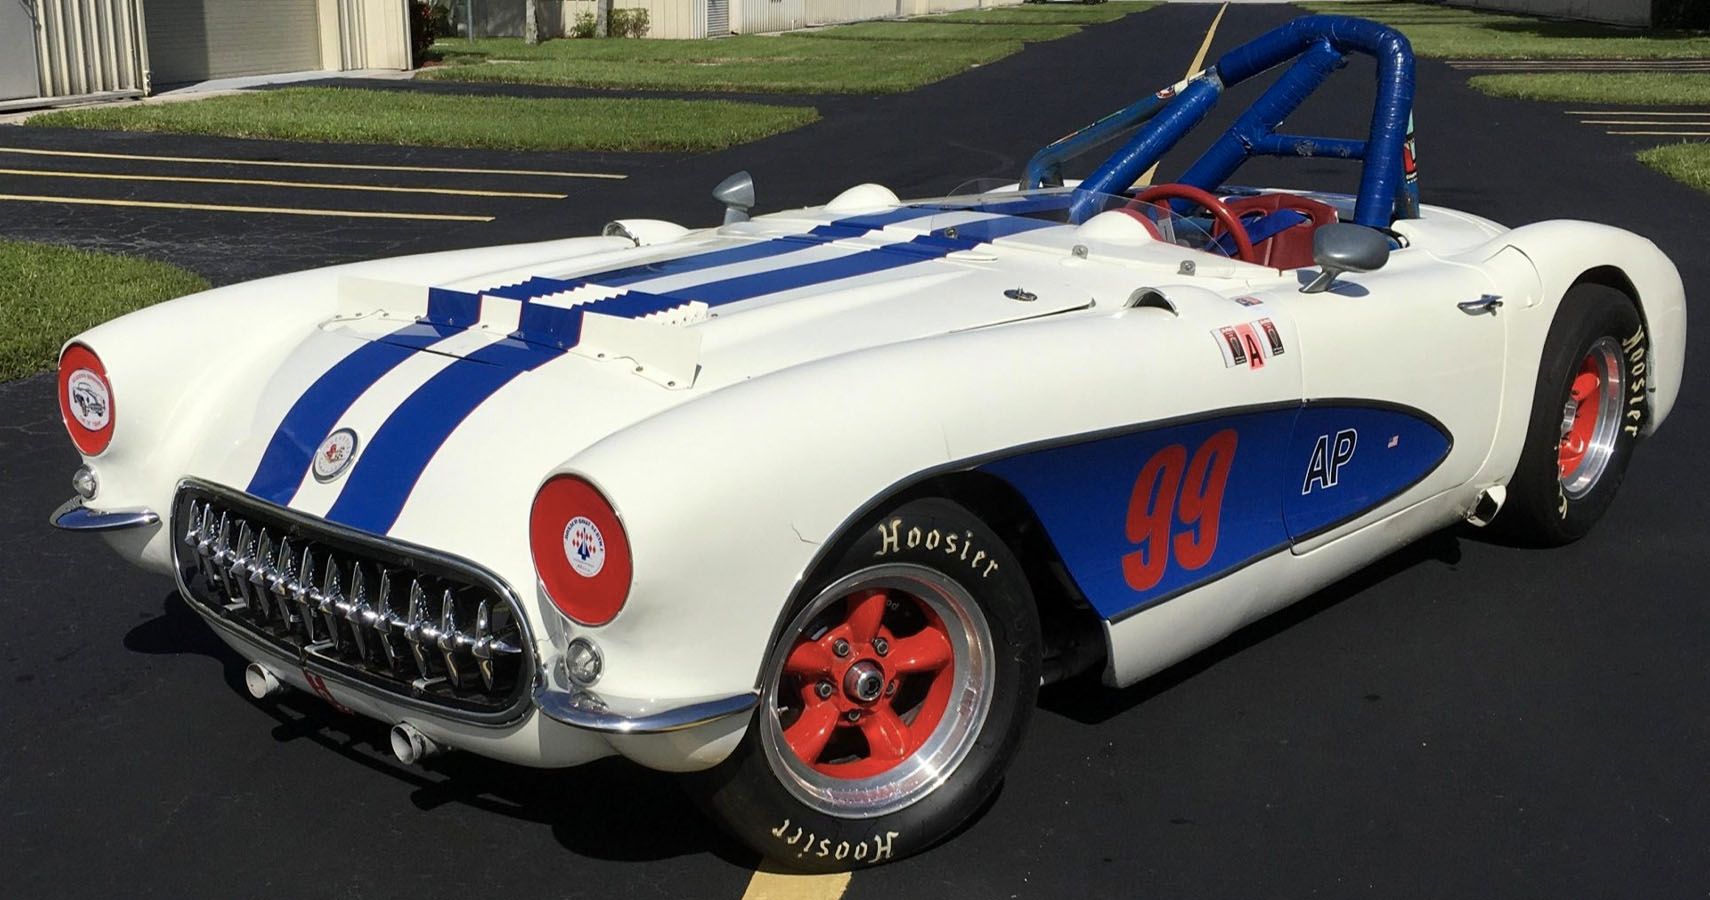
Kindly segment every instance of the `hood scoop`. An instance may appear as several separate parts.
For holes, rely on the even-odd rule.
[[[710,308],[704,302],[597,285],[541,278],[478,293],[345,276],[340,282],[340,318],[337,322],[371,340],[502,365],[533,368],[555,356],[571,353],[598,360],[624,360],[637,375],[671,389],[691,388],[699,367],[701,333],[685,327],[706,320]]]

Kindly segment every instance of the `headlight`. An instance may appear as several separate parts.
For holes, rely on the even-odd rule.
[[[604,625],[616,616],[626,600],[631,580],[632,564],[627,536],[614,508],[591,484],[581,478],[560,475],[547,481],[537,493],[531,510],[529,531],[532,556],[540,582],[553,604],[573,621],[590,626]]]
[[[58,380],[59,402],[62,418],[73,442],[85,456],[97,456],[106,449],[112,438],[115,417],[114,396],[103,365],[94,352],[82,344],[72,344],[65,349],[59,361]]]

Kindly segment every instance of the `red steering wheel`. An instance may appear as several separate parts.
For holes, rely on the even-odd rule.
[[[1135,197],[1135,203],[1150,203],[1173,199],[1180,199],[1192,202],[1208,210],[1228,234],[1233,236],[1236,247],[1236,258],[1249,263],[1258,261],[1255,249],[1245,228],[1238,217],[1220,200],[1212,194],[1191,185],[1176,183],[1154,185]]]

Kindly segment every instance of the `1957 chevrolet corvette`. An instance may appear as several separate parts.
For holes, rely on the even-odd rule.
[[[1649,240],[1599,223],[1557,220],[1515,228],[1419,203],[1411,137],[1412,56],[1401,34],[1361,19],[1308,16],[1228,53],[1203,72],[1045,147],[1010,189],[906,203],[876,184],[853,187],[823,206],[751,217],[753,184],[737,177],[720,187],[726,223],[697,231],[657,220],[617,220],[600,236],[350,264],[212,290],[121,317],[67,343],[58,374],[63,420],[85,460],[56,525],[101,533],[127,559],[175,578],[186,600],[243,658],[257,699],[292,687],[392,726],[393,751],[407,763],[448,747],[531,766],[566,767],[615,754],[685,778],[711,815],[763,854],[802,869],[837,869],[895,860],[940,840],[990,797],[1026,727],[1040,683],[1097,670],[1108,685],[1130,685],[1424,534],[1464,520],[1543,545],[1582,536],[1611,503],[1636,444],[1665,420],[1680,388],[1687,315],[1678,271]],[[1277,125],[1352,52],[1374,55],[1379,79],[1370,131],[1361,141],[1282,134]],[[1276,82],[1175,181],[1134,191],[1135,181],[1202,119],[1224,88],[1291,61]],[[1345,157],[1363,166],[1357,196],[1227,187],[1239,164],[1261,155]],[[1063,182],[1064,161],[1127,137],[1080,182]]]

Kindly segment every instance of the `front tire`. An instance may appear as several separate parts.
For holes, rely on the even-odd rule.
[[[967,510],[943,499],[910,501],[871,523],[803,592],[763,669],[761,701],[746,736],[729,760],[691,782],[710,813],[743,842],[784,867],[802,871],[840,871],[899,859],[925,849],[954,831],[993,794],[1031,716],[1040,675],[1039,621],[1021,566],[994,532]]]
[[[1646,378],[1648,339],[1636,308],[1625,294],[1603,285],[1577,284],[1564,297],[1547,336],[1538,373],[1532,413],[1519,465],[1509,486],[1509,500],[1494,523],[1504,533],[1523,544],[1559,546],[1583,537],[1608,509],[1622,481],[1647,413]]]

